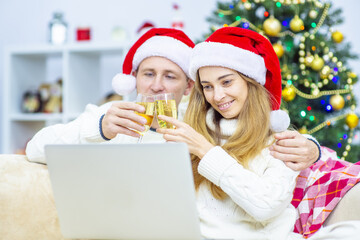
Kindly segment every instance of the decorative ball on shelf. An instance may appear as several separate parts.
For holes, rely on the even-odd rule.
[[[308,67],[310,67],[314,59],[314,56],[309,53],[308,52],[305,58],[305,65]]]
[[[318,71],[322,69],[324,65],[324,60],[316,54],[314,58],[314,59],[311,64],[311,68],[315,71]]]
[[[340,43],[342,42],[344,37],[342,33],[339,31],[334,31],[332,34],[332,38],[335,43]]]
[[[293,100],[296,96],[296,93],[294,88],[292,87],[285,87],[282,91],[282,96],[285,101],[289,102]]]
[[[358,125],[359,119],[357,115],[353,113],[351,113],[347,115],[346,119],[346,123],[348,127],[352,129],[356,127]]]
[[[282,45],[280,45],[282,44],[278,42],[278,43],[273,44],[273,47],[275,52],[278,57],[279,58],[281,58],[282,57],[284,53],[284,49]]]
[[[308,132],[307,128],[305,127],[307,126],[303,126],[297,131],[301,134],[307,134]]]
[[[345,101],[343,97],[339,94],[338,94],[331,96],[329,103],[331,104],[334,110],[339,110],[343,109],[344,105],[345,105]]]
[[[328,78],[328,77],[331,72],[331,68],[328,66],[326,65],[321,69],[320,74],[321,79],[325,79]]]
[[[29,90],[24,93],[22,101],[22,111],[25,113],[35,113],[40,112],[42,107],[41,104],[41,98],[40,94],[38,90]]]
[[[319,13],[315,10],[313,9],[309,11],[309,17],[313,19],[317,18],[318,14]]]
[[[280,33],[281,29],[281,25],[280,21],[276,19],[272,14],[268,19],[264,21],[263,26],[263,28],[265,32],[268,36],[276,36]]]
[[[290,22],[290,29],[294,32],[301,32],[299,31],[304,30],[304,23],[302,19],[300,19],[298,15],[295,15],[293,19]]]

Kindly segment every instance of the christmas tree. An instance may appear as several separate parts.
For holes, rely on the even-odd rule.
[[[358,121],[359,114],[355,113],[356,105],[356,100],[353,93],[353,85],[357,82],[358,78],[347,65],[348,60],[358,57],[350,52],[351,46],[343,40],[344,36],[341,32],[336,30],[336,25],[342,24],[341,9],[332,9],[331,3],[317,0],[244,0],[227,2],[217,2],[217,9],[208,20],[212,25],[211,33],[220,27],[229,26],[247,28],[255,31],[267,37],[272,43],[281,65],[283,89],[283,95],[282,108],[288,110],[291,120],[292,126],[301,133],[310,134],[316,138],[321,145],[328,147],[337,151],[339,157],[348,161],[354,162],[360,160],[360,146],[352,144],[353,138],[360,137],[355,133],[359,130]]]

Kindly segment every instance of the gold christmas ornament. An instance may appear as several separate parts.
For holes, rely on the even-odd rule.
[[[309,11],[309,17],[313,19],[317,18],[318,14],[319,13],[315,10],[313,9]]]
[[[300,19],[298,15],[295,15],[293,19],[290,22],[290,29],[294,32],[299,32],[304,29],[304,24],[302,20],[303,19]]]
[[[353,79],[357,77],[356,73],[352,72],[350,72],[346,75],[349,75],[347,76]]]
[[[331,72],[331,68],[328,66],[326,65],[321,69],[320,74],[321,79],[327,79],[329,75]]]
[[[348,127],[352,129],[356,127],[358,125],[359,119],[357,115],[353,113],[351,113],[347,115],[346,119],[346,123]]]
[[[307,134],[308,132],[307,128],[305,127],[307,126],[303,126],[297,131],[301,134]]]
[[[312,55],[308,52],[305,58],[305,64],[307,67],[311,66],[312,63],[314,59],[314,56]]]
[[[333,41],[337,43],[341,43],[342,42],[344,37],[342,33],[340,31],[336,31],[332,33],[332,37]]]
[[[281,24],[272,14],[268,19],[264,21],[263,26],[263,28],[265,32],[268,36],[276,36],[280,33],[281,29]]]
[[[278,57],[279,58],[281,58],[282,57],[284,53],[284,49],[282,45],[280,43],[277,43],[273,44],[273,47],[275,52]]]
[[[315,71],[318,71],[322,69],[324,65],[324,60],[316,54],[314,58],[314,59],[311,64],[311,68]]]
[[[293,100],[295,98],[296,94],[296,93],[293,87],[285,87],[282,91],[282,96],[285,101],[289,102]]]
[[[345,101],[343,97],[341,95],[337,94],[332,96],[331,95],[330,101],[329,101],[334,110],[338,110],[336,111],[343,109],[344,105],[345,105]]]

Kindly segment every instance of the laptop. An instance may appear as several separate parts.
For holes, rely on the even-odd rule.
[[[191,164],[188,149],[185,143],[144,143],[142,144],[99,144],[49,145],[45,146],[45,154],[47,162],[62,234],[66,238],[111,239],[143,240],[147,239],[188,240],[201,240],[199,220],[197,211]]]

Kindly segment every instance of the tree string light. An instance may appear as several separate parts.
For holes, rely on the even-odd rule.
[[[339,94],[343,94],[350,93],[353,91],[350,89],[340,89],[336,90],[320,91],[317,95],[309,94],[304,93],[297,88],[293,85],[290,86],[295,90],[296,94],[306,99],[316,99],[321,97],[322,96],[332,95]],[[282,80],[282,84],[285,85],[289,85],[288,82],[289,81]]]
[[[257,27],[248,20],[246,18],[242,18],[239,20],[237,20],[230,24],[227,25],[231,27],[236,27],[240,25],[243,21],[249,24],[250,29],[254,30],[259,33],[263,34],[263,29],[261,29]],[[314,29],[312,34],[315,34],[319,29],[322,25],[327,15],[328,10],[330,6],[331,5],[327,3],[324,8],[323,13],[319,21]],[[293,37],[297,36],[292,31],[288,30],[287,30],[277,34],[276,37],[283,37],[289,35]],[[278,2],[285,5],[295,4],[303,4],[306,2],[304,1],[301,3],[297,0],[294,0],[293,3],[282,0],[272,0],[276,3]],[[219,16],[231,15],[235,12],[232,10],[226,10],[218,9],[217,12]],[[323,4],[316,0],[310,0],[307,2],[314,2],[317,6],[321,6],[322,9],[323,5]],[[243,3],[240,0],[236,6],[237,7]],[[212,29],[216,31],[216,27],[213,26]],[[234,9],[235,7],[231,8]],[[265,1],[260,1],[263,2]]]
[[[329,123],[338,121],[342,119],[347,118],[345,117],[349,114],[347,113],[345,114],[331,118],[323,122],[317,126],[312,129],[308,131],[308,134],[312,134],[320,130],[326,126],[330,124]]]

